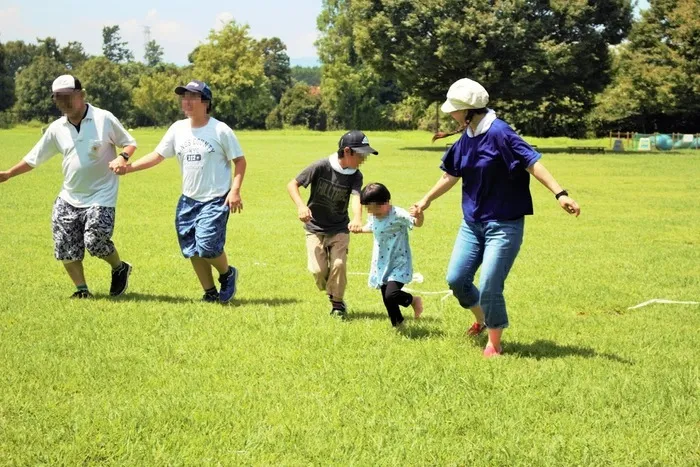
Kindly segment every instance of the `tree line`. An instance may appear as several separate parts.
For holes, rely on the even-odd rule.
[[[52,38],[38,39],[36,45],[13,40],[0,45],[0,125],[34,119],[46,121],[57,116],[48,89],[55,76],[67,72],[75,73],[83,83],[91,103],[108,109],[131,126],[166,125],[180,117],[179,105],[172,92],[175,86],[196,77],[208,82],[214,91],[214,114],[235,128],[277,128],[299,126],[315,129],[434,129],[451,125],[436,109],[451,82],[466,76],[481,82],[490,91],[492,107],[524,134],[582,136],[614,130],[693,132],[700,117],[700,20],[697,0],[650,0],[650,8],[634,19],[632,0],[489,0],[441,0],[429,3],[412,0],[325,0],[317,21],[320,35],[316,44],[322,66],[314,68],[291,67],[284,43],[278,38],[253,39],[247,26],[231,21],[190,52],[186,67],[162,62],[163,48],[152,39],[146,46],[143,61],[136,61],[115,25],[103,28],[103,55],[88,56],[78,41],[61,46]]]

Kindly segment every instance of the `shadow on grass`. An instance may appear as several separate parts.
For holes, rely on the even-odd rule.
[[[447,148],[446,148],[444,144],[442,145],[429,146],[417,147],[403,147],[399,149],[402,151],[413,151],[436,152],[445,152]]]
[[[435,337],[436,338],[444,337],[445,333],[441,330],[435,327],[420,327],[414,325],[398,330],[398,332],[403,336],[410,339],[426,339]],[[420,321],[423,321],[422,317]]]
[[[504,354],[514,354],[521,357],[538,359],[537,360],[549,358],[559,358],[571,356],[576,356],[588,358],[602,357],[622,364],[632,365],[633,361],[608,353],[599,353],[589,347],[585,347],[566,345],[560,345],[552,341],[546,340],[538,340],[529,344],[525,344],[517,342],[507,342],[503,344]]]
[[[186,297],[154,294],[133,293],[128,293],[118,297],[112,297],[108,295],[95,294],[95,300],[123,301],[150,302],[175,303],[184,304],[202,303],[199,297],[188,298]],[[235,306],[254,305],[281,306],[300,302],[295,298],[279,298],[271,297],[269,298],[244,298],[232,300],[228,305]],[[211,304],[216,306],[216,303]]]
[[[198,299],[179,296],[164,295],[156,294],[132,293],[127,292],[123,295],[116,297],[100,294],[95,294],[93,299],[100,300],[105,300],[118,302],[119,301],[152,302],[175,303],[193,303],[198,301]]]
[[[295,298],[277,298],[271,297],[269,298],[251,298],[249,299],[245,298],[239,299],[237,298],[232,300],[231,305],[237,306],[240,305],[264,305],[273,307],[294,304],[300,302],[300,300]]]
[[[348,321],[361,320],[374,320],[389,321],[388,315],[385,313],[375,313],[359,311],[358,312],[352,311],[348,313],[346,320]],[[420,322],[434,322],[438,321],[435,317],[427,317],[423,316],[420,318]]]

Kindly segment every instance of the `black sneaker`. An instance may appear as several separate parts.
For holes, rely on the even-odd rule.
[[[335,309],[335,308],[331,310],[330,315],[334,317],[340,318],[342,320],[346,320],[347,318],[347,311],[345,310],[339,309]]]
[[[331,301],[332,307],[330,314],[331,316],[338,317],[343,320],[347,318],[346,305],[344,301],[339,302]]]
[[[132,266],[128,263],[123,261],[121,267],[117,269],[112,271],[112,278],[110,290],[110,296],[118,296],[124,293],[128,286],[128,281],[130,274],[132,270]]]
[[[204,302],[218,302],[219,300],[219,293],[217,292],[215,293],[204,293],[202,300]]]
[[[88,291],[90,290],[78,290],[72,294],[70,298],[73,299],[84,299],[93,298],[93,295]]]

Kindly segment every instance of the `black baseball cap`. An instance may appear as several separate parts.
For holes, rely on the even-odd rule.
[[[366,135],[362,132],[358,130],[354,130],[346,133],[342,136],[339,142],[339,150],[347,147],[351,148],[355,152],[362,154],[371,154],[378,155],[378,152],[369,145],[369,141]]]
[[[186,92],[193,92],[201,94],[203,100],[212,101],[212,92],[209,86],[205,83],[201,81],[197,80],[192,80],[187,84],[183,86],[179,86],[175,89],[175,93],[182,96]]]

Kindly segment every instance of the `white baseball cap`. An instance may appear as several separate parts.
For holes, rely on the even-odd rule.
[[[477,82],[467,78],[462,78],[451,85],[447,93],[447,100],[442,104],[441,108],[442,112],[447,113],[460,110],[485,108],[489,101],[489,95],[483,86]]]
[[[71,75],[61,75],[53,81],[52,86],[52,93],[63,92],[69,92],[82,89],[82,85],[78,79]]]

